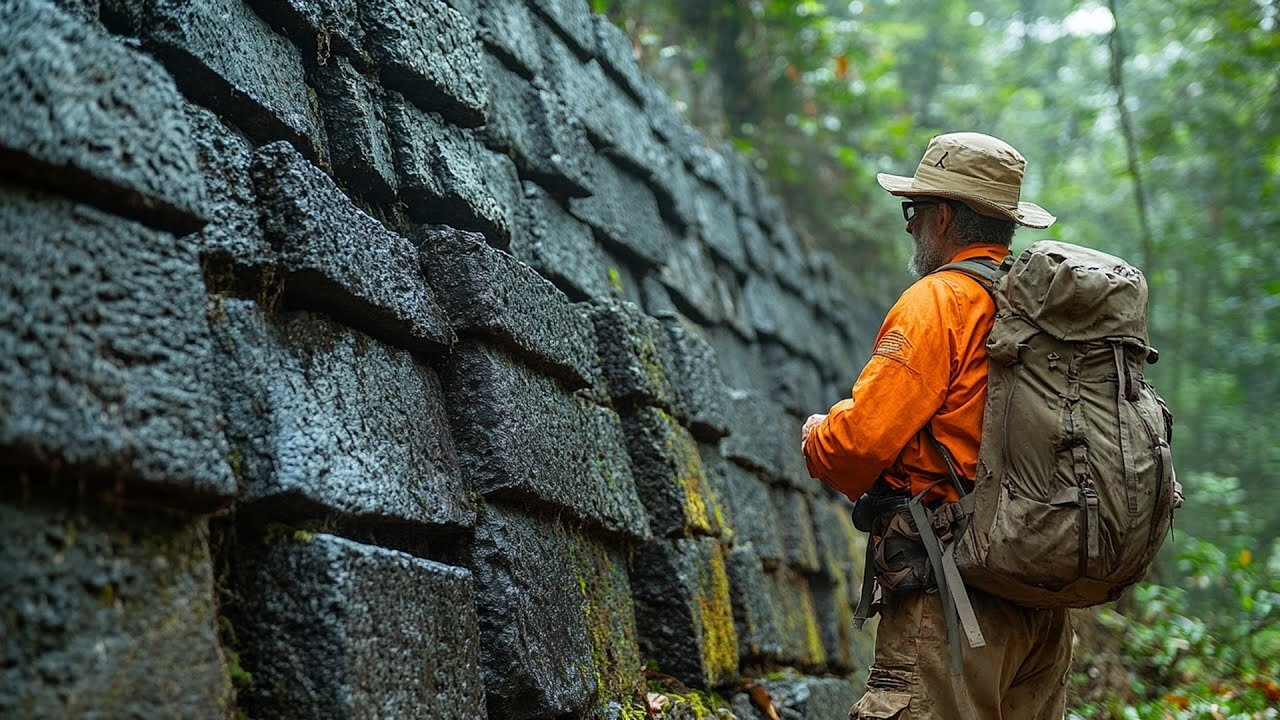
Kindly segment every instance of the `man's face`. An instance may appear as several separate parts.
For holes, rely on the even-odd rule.
[[[908,264],[908,269],[915,277],[920,278],[942,266],[946,260],[943,256],[943,243],[933,230],[933,213],[937,212],[938,205],[925,205],[917,208],[917,213],[907,225],[906,230],[912,235],[914,247],[913,256]]]

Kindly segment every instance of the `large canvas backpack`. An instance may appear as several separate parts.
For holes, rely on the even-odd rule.
[[[1169,530],[1174,510],[1183,503],[1169,452],[1174,421],[1165,404],[1143,377],[1143,366],[1159,357],[1147,340],[1147,282],[1141,272],[1115,256],[1065,243],[1042,240],[999,267],[987,260],[964,260],[938,269],[963,271],[985,285],[996,301],[997,315],[986,345],[990,359],[987,394],[976,478],[959,478],[945,447],[935,444],[962,495],[961,500],[929,513],[918,496],[909,504],[943,600],[955,673],[959,667],[958,625],[974,648],[985,643],[964,588],[968,585],[1024,606],[1042,608],[1087,607],[1111,601],[1142,579]],[[869,597],[865,586],[860,618]]]

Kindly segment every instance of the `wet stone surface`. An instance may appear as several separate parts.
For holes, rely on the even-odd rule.
[[[0,237],[22,239],[0,244],[0,320],[0,444],[7,464],[40,468],[52,466],[93,477],[115,478],[140,489],[180,494],[206,503],[227,500],[235,490],[209,377],[212,346],[196,249],[192,237],[177,238],[66,200],[0,185]]]
[[[657,408],[641,407],[623,417],[637,489],[649,515],[651,528],[656,536],[673,537],[696,534],[717,535],[722,532],[724,520],[720,501],[715,495],[703,467],[697,444],[691,435],[671,416]]]
[[[412,102],[425,110],[438,112],[464,126],[473,127],[483,123],[488,94],[480,64],[483,51],[472,25],[465,17],[439,0],[386,0],[361,4],[360,9],[366,35],[366,46],[381,71],[381,77],[387,87],[400,91]]]
[[[480,656],[473,579],[467,570],[330,535],[280,530],[260,538],[240,540],[234,577],[236,598],[229,608],[243,670],[254,679],[240,693],[239,704],[252,717],[302,717],[326,719],[383,716],[469,720],[486,715],[484,688],[478,665]]]
[[[735,539],[735,546],[727,556],[726,565],[732,593],[732,601],[735,625],[738,636],[740,658],[744,660],[760,660],[775,659],[780,656],[782,644],[777,623],[777,614],[766,585],[760,558],[751,544],[738,544]]]
[[[491,343],[505,346],[527,363],[560,378],[571,389],[595,388],[600,385],[595,334],[590,317],[584,306],[573,303],[550,282],[509,254],[486,244],[482,236],[446,228],[423,228],[416,237],[422,269],[443,304],[456,331],[461,335],[482,338]]]
[[[392,344],[421,353],[441,352],[452,344],[454,337],[448,319],[419,271],[417,250],[410,241],[392,232],[357,208],[330,178],[285,143],[270,144],[255,152],[253,174],[258,191],[261,222],[268,239],[275,247],[287,294],[293,303],[323,311]]]
[[[0,637],[0,715],[13,718],[76,717],[227,717],[233,696],[217,634],[212,567],[203,520],[166,520],[157,514],[112,513],[86,514],[40,503],[23,502],[22,508],[0,501],[0,534],[9,540],[0,544],[0,604],[5,610],[5,630]],[[5,476],[4,484],[17,481]]]
[[[614,293],[604,255],[594,241],[590,228],[571,216],[553,196],[536,184],[527,181],[522,184],[524,197],[517,214],[517,225],[521,231],[513,234],[509,250],[517,258],[550,280],[575,301],[611,297]]]
[[[357,59],[363,66],[368,67],[369,60],[363,49],[363,30],[359,22],[359,0],[248,0],[255,10],[274,27],[283,29],[299,47],[313,54],[318,62],[325,62],[335,53],[345,54]]]
[[[200,228],[205,211],[205,191],[195,164],[196,155],[180,97],[171,79],[153,59],[121,44],[98,27],[44,3],[9,0],[0,4],[0,25],[5,26],[5,40],[0,46],[0,176],[52,189],[75,198],[180,234]]]
[[[314,159],[325,160],[327,152],[315,96],[306,85],[300,50],[277,34],[241,0],[103,0],[104,16],[112,30],[140,37],[144,48],[159,57],[187,96],[225,116],[257,142],[286,139]]]
[[[566,510],[573,516],[610,535],[633,540],[649,537],[649,524],[635,486],[620,420],[614,412],[568,391],[554,380],[536,373],[501,351],[464,341],[455,350],[441,371],[454,436],[457,440],[462,465],[468,473],[472,489],[488,496],[531,502],[551,509]]]
[[[302,516],[333,511],[352,517],[413,523],[433,529],[454,529],[474,523],[474,508],[464,485],[435,374],[405,351],[392,348],[319,315],[291,312],[269,317],[252,301],[227,298],[220,300],[213,323],[219,354],[220,392],[245,502],[269,501],[279,515]]]
[[[394,199],[398,185],[393,154],[386,124],[386,112],[383,106],[381,89],[363,75],[343,56],[331,57],[324,65],[313,65],[309,73],[320,100],[320,106],[328,137],[334,173],[355,193],[379,202],[389,202]]]

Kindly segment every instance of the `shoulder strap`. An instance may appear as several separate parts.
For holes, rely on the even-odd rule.
[[[998,264],[991,259],[982,257],[966,259],[944,265],[936,269],[930,274],[951,270],[959,271],[979,281],[989,293],[994,293],[994,289],[999,280],[1006,275],[1011,266],[1012,254],[1004,263]]]

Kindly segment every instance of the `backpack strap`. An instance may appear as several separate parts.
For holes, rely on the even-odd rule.
[[[1009,255],[1004,262],[998,264],[989,258],[981,257],[970,258],[946,264],[934,270],[931,274],[952,270],[961,272],[977,280],[989,294],[994,295],[996,286],[1000,279],[1004,277],[1012,266],[1013,255]]]

